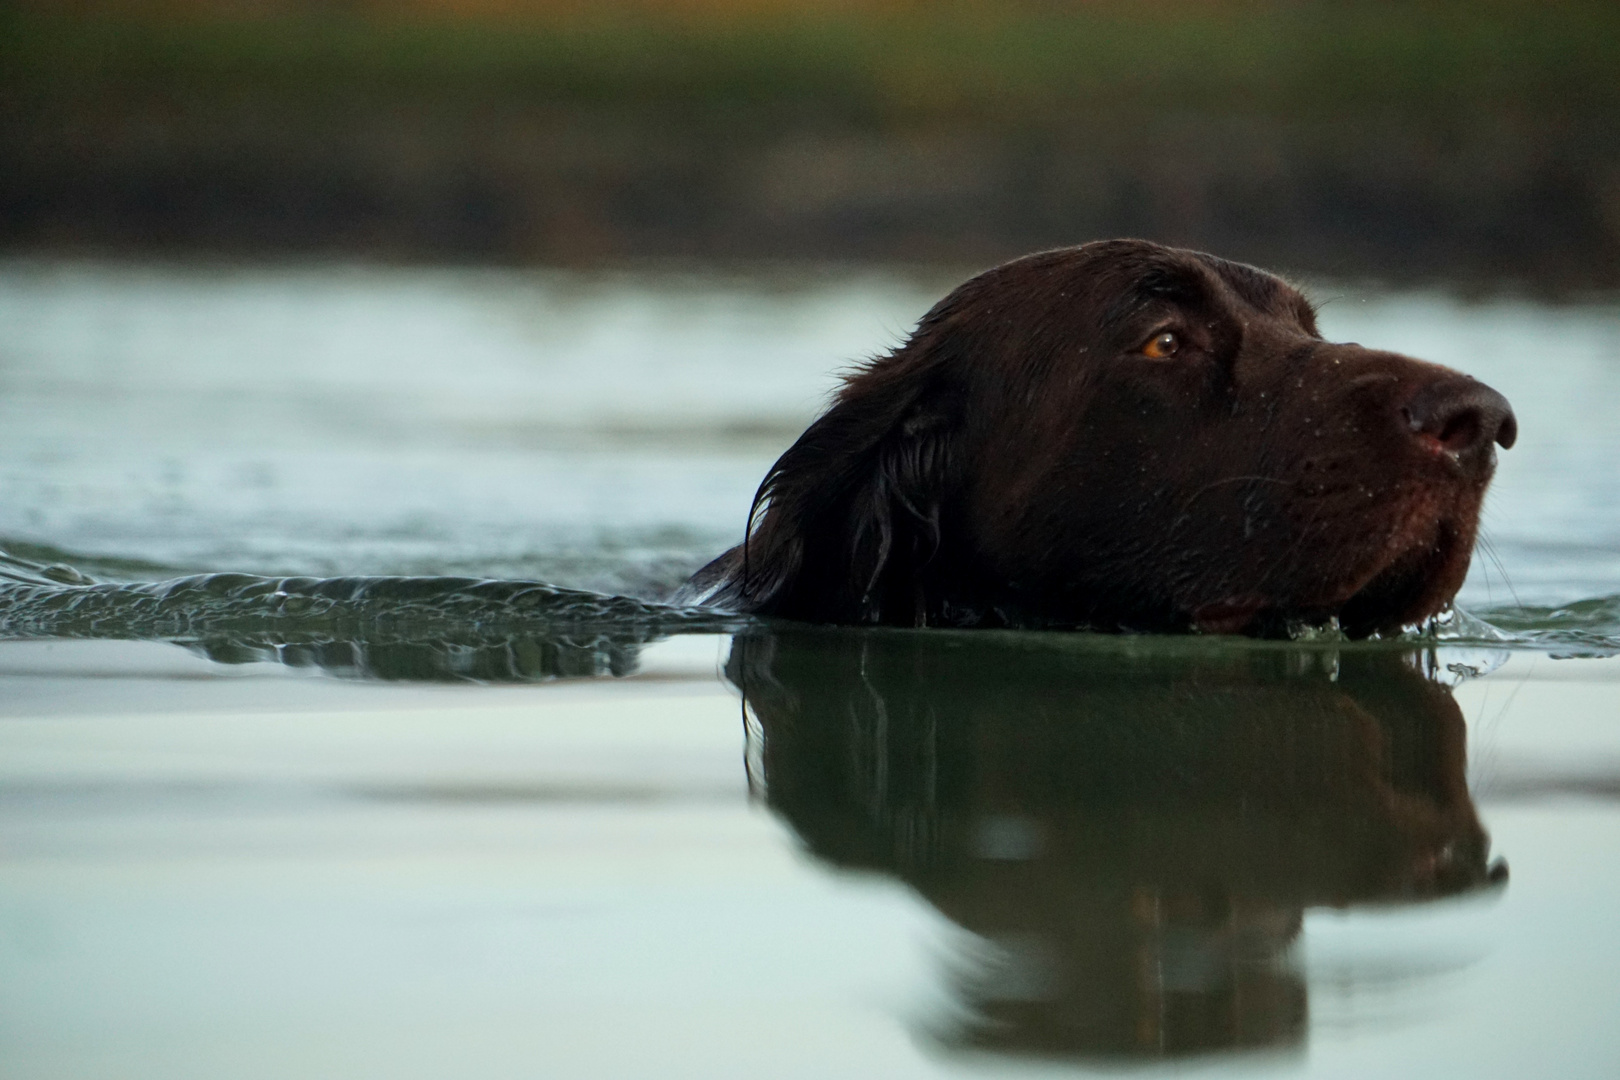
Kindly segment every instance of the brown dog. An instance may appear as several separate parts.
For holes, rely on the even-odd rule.
[[[1275,633],[1335,619],[1353,636],[1399,629],[1444,610],[1465,577],[1497,445],[1511,447],[1517,427],[1509,402],[1489,387],[1451,370],[1395,354],[1322,340],[1312,306],[1298,291],[1269,273],[1200,253],[1122,239],[1031,255],[983,273],[958,288],[925,315],[908,342],[848,377],[835,402],[772,467],[758,492],[746,540],[696,574],[678,598],[764,615],[841,624],[1087,627],[1101,629]]]

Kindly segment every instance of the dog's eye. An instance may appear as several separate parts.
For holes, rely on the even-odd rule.
[[[1180,341],[1177,335],[1171,332],[1164,332],[1156,335],[1143,346],[1141,351],[1144,356],[1155,359],[1166,358],[1175,354],[1180,349]]]

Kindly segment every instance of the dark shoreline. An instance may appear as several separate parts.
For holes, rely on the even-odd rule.
[[[1620,285],[1620,38],[1620,15],[1595,6],[1500,3],[1473,17],[1457,6],[1282,5],[1272,15],[1164,22],[1111,9],[1050,19],[910,28],[894,19],[715,26],[391,26],[352,21],[168,22],[0,14],[0,252],[317,255],[395,260],[579,265],[664,260],[830,260],[982,265],[1035,249],[1124,234],[1198,247],[1290,272],[1339,279],[1508,283],[1549,295]]]

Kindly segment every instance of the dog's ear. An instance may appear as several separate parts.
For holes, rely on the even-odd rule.
[[[941,511],[952,485],[955,416],[931,390],[927,375],[893,357],[851,378],[830,410],[813,423],[769,471],[755,498],[746,542],[698,574],[713,583],[707,599],[742,611],[819,622],[919,625],[927,621],[928,601],[924,571],[941,550]]]

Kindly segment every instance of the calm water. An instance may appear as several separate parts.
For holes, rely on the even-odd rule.
[[[689,569],[736,539],[757,479],[827,395],[837,368],[894,342],[954,277],[790,270],[760,278],[311,268],[271,269],[0,263],[0,548],[0,848],[0,1073],[6,1076],[998,1076],[1140,1069],[1230,1075],[1611,1076],[1620,1070],[1620,930],[1620,541],[1620,308],[1317,286],[1327,334],[1413,353],[1478,374],[1515,402],[1523,435],[1504,457],[1460,617],[1430,638],[1362,645],[988,633],[849,632],[760,625],[656,604]]]

